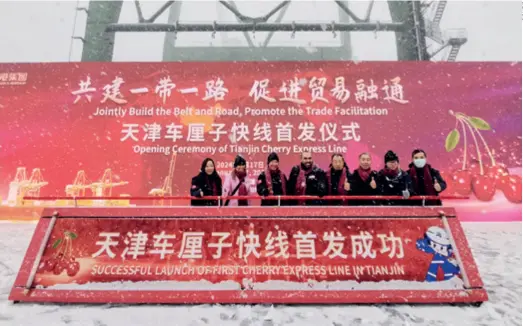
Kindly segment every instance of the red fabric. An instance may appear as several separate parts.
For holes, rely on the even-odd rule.
[[[424,183],[423,185],[419,184],[420,181],[417,174],[416,167],[414,166],[411,167],[409,173],[411,178],[413,182],[414,189],[416,193],[420,193],[419,189],[420,190],[422,186],[424,187],[426,196],[433,196],[437,195],[436,191],[434,188],[432,181],[432,177],[430,173],[430,167],[429,165],[425,165],[423,169]]]
[[[240,196],[245,196],[249,195],[247,187],[245,184],[246,172],[238,172],[234,169],[234,173],[236,176],[240,181],[240,186],[239,186],[237,195]],[[238,206],[248,206],[248,200],[238,200]]]
[[[295,188],[295,193],[297,196],[301,196],[305,195],[306,191],[306,176],[311,172],[312,172],[314,166],[312,166],[308,169],[304,169],[302,165],[299,166],[300,169]],[[305,205],[305,200],[299,200],[298,205]]]
[[[286,180],[284,173],[279,169],[278,169],[274,171],[267,168],[265,172],[267,189],[268,187],[269,191],[269,195],[273,195],[272,183],[272,179],[273,175],[278,175],[279,174],[282,185],[282,189],[283,195],[286,195],[286,184],[285,180]]]
[[[395,178],[398,174],[399,169],[395,170],[391,170],[385,167],[383,171],[384,175],[387,177],[391,178]]]
[[[212,189],[212,195],[210,196],[217,196],[218,194],[217,184],[216,180],[215,180],[211,178],[207,175],[206,176],[206,181],[210,189]]]
[[[358,171],[358,174],[362,181],[367,181],[371,173],[371,168],[365,169],[358,167],[359,168],[355,171]]]
[[[337,189],[338,190],[337,194],[341,196],[342,195],[344,195],[345,189],[344,190],[344,185],[346,181],[346,168],[345,166],[342,170],[340,177],[340,178]],[[332,187],[332,180],[331,182],[332,175],[332,171],[331,171],[328,173],[327,174],[328,188],[330,194]]]

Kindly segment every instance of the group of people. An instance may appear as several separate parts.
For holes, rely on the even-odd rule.
[[[412,152],[412,161],[406,170],[401,169],[398,156],[392,150],[386,153],[384,159],[385,167],[378,172],[371,168],[371,156],[367,153],[359,154],[359,166],[351,173],[341,153],[332,155],[330,165],[326,171],[315,165],[310,151],[300,153],[301,163],[292,168],[288,177],[279,167],[279,156],[274,152],[268,156],[266,169],[258,177],[256,191],[262,197],[275,196],[317,196],[315,199],[278,200],[270,199],[262,199],[261,206],[270,206],[323,205],[327,206],[340,205],[370,206],[377,205],[419,205],[423,204],[431,206],[442,205],[440,200],[415,201],[411,200],[376,200],[375,196],[400,196],[404,199],[408,199],[412,196],[437,196],[446,189],[446,184],[439,171],[427,164],[427,154],[421,149],[417,149]],[[219,204],[217,200],[196,199],[191,201],[192,206],[249,206],[249,200],[226,199],[228,197],[253,195],[249,189],[250,181],[247,177],[246,160],[239,154],[235,159],[233,169],[223,182],[216,170],[214,162],[210,157],[203,161],[200,173],[192,179],[191,196],[196,197],[219,196],[224,199]],[[369,199],[345,200],[324,200],[323,196],[374,196]]]

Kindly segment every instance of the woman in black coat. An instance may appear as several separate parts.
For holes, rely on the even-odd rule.
[[[220,177],[216,171],[214,161],[210,158],[206,158],[202,163],[200,173],[196,176],[192,178],[191,191],[190,189],[191,196],[195,197],[214,196],[222,196],[222,181]],[[218,206],[218,200],[191,200],[191,206]]]
[[[276,153],[272,153],[268,156],[267,163],[267,169],[259,175],[257,183],[257,192],[261,197],[270,196],[286,196],[286,185],[287,179],[285,175],[279,168],[279,158]],[[275,200],[268,200],[262,199],[261,204],[263,206],[277,206],[279,201]],[[285,206],[286,201],[281,200],[280,203],[281,206]]]
[[[371,156],[367,153],[363,153],[359,155],[359,167],[355,169],[350,179],[350,187],[349,196],[375,196],[379,195],[377,182],[378,176],[377,172],[371,169]],[[377,200],[351,200],[348,205],[361,206],[372,206],[377,205]]]

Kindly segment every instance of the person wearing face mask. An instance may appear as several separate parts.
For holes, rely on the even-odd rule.
[[[424,150],[420,149],[415,149],[412,153],[412,162],[409,166],[409,173],[412,180],[415,195],[420,196],[437,196],[448,187],[447,186],[439,171],[431,167],[431,165],[427,164],[427,156]],[[442,206],[441,200],[427,200],[424,205],[431,206]],[[416,201],[412,204],[422,205],[424,201]]]
[[[327,172],[326,177],[327,175],[328,195],[331,196],[346,196],[350,190],[350,182],[349,184],[350,174],[349,169],[343,158],[342,154],[333,154],[331,158],[331,163]],[[325,203],[330,206],[338,206],[347,204],[347,200],[330,200]]]
[[[206,158],[202,163],[200,173],[196,176],[192,178],[191,187],[190,192],[192,197],[217,196],[222,196],[222,180],[216,171],[214,161],[210,158]],[[218,206],[218,200],[191,200],[191,206]]]
[[[378,174],[376,171],[371,169],[371,156],[367,153],[361,153],[359,156],[359,167],[352,173],[350,180],[350,188],[349,195],[354,196],[378,196],[378,183],[377,185]],[[378,203],[374,200],[351,200],[348,205],[361,206],[372,206]]]
[[[230,174],[226,176],[223,187],[223,197],[234,196],[246,196],[250,195],[249,189],[252,182],[247,176],[246,167],[246,161],[241,155],[237,155],[235,159],[234,164],[234,168]],[[225,199],[224,206],[249,206],[249,200],[244,200],[230,199],[232,200]]]
[[[386,154],[384,159],[385,163],[385,168],[378,173],[378,178],[377,183],[379,187],[379,194],[383,196],[402,196],[404,199],[408,199],[413,193],[412,183],[409,174],[400,168],[398,156],[394,152],[389,150]],[[386,200],[381,203],[387,206],[408,206],[413,204],[405,200]]]
[[[301,159],[301,163],[293,167],[289,175],[289,179],[287,183],[287,194],[290,195],[301,196],[305,195],[310,196],[315,196],[324,197],[328,192],[328,188],[324,171],[313,163],[312,154],[313,153],[304,151],[300,155]],[[323,200],[298,200],[296,201],[290,201],[288,205],[307,205],[311,206],[316,205],[323,205]]]
[[[279,168],[279,158],[277,154],[273,152],[274,153],[269,154],[267,161],[267,166],[266,170],[259,175],[257,183],[257,193],[261,196],[286,196],[286,187],[287,179],[285,175]],[[262,199],[261,204],[263,206],[278,206],[278,200],[268,200]],[[284,205],[285,201],[280,201],[280,205]]]

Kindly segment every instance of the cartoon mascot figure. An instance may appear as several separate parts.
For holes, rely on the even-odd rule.
[[[441,268],[444,275],[444,280],[449,280],[460,273],[459,267],[455,259],[452,258],[453,252],[449,236],[445,230],[439,227],[433,226],[426,231],[423,239],[417,240],[416,245],[417,249],[423,252],[433,255],[432,260],[427,272],[425,280],[427,282],[433,282],[437,281],[437,277],[438,269]]]

